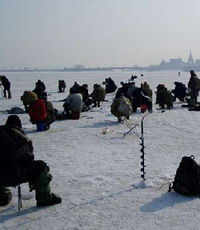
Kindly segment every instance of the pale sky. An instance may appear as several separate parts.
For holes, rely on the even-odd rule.
[[[86,0],[0,0],[0,68],[39,67],[39,68],[70,67],[78,64],[82,64],[86,67],[107,66],[132,66],[136,64],[142,66],[147,66],[151,64],[159,64],[163,58],[167,60],[174,58],[182,57],[185,62],[188,59],[190,48],[195,59],[200,57],[200,0]]]

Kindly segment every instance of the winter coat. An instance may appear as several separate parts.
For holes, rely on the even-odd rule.
[[[147,85],[149,84],[145,82],[143,85],[143,87],[142,87],[144,95],[148,96],[148,97],[152,98],[152,91],[149,85]]]
[[[46,101],[42,99],[39,99],[29,107],[29,114],[31,122],[34,124],[38,122],[45,122],[46,118],[47,120],[48,113],[47,115]]]
[[[200,80],[196,75],[192,75],[190,78],[189,83],[188,81],[189,95],[192,97],[197,97],[199,95],[200,85]]]
[[[80,93],[80,86],[76,81],[74,84],[70,89],[70,94]]]
[[[106,93],[110,93],[115,92],[115,91],[117,88],[117,86],[114,81],[110,78],[108,78],[107,80],[106,78],[105,85],[105,89]]]
[[[131,103],[129,99],[123,96],[122,96],[118,98],[115,98],[111,106],[111,113],[115,116],[119,118],[120,117],[129,117],[133,112]]]
[[[185,98],[187,94],[186,92],[187,88],[186,87],[183,83],[179,82],[175,82],[174,85],[175,83],[175,88],[176,89],[172,90],[173,95],[174,93],[175,98],[177,98],[181,101],[184,101],[184,97]]]
[[[84,103],[87,102],[89,98],[88,87],[87,85],[82,85],[82,87],[81,85],[79,90],[80,92],[78,93],[81,93],[83,97],[83,101]]]
[[[10,82],[5,76],[1,76],[1,81],[3,86],[5,90],[10,90],[11,83]]]
[[[74,94],[70,94],[66,99],[63,105],[64,108],[67,113],[69,111],[74,112],[79,112],[79,114],[82,110],[83,103],[83,99],[82,94],[78,93],[72,93]]]
[[[105,90],[102,86],[98,85],[97,84],[94,88],[94,89],[91,95],[93,100],[96,101],[104,101],[105,100],[105,96],[106,94]]]
[[[41,91],[45,91],[46,90],[46,86],[45,86],[44,82],[43,82],[40,80],[39,79],[36,83],[36,89],[37,87],[41,89]]]
[[[128,86],[127,93],[128,98],[131,100],[133,96],[134,91],[137,89],[135,85],[133,84],[132,84]]]
[[[24,133],[21,129],[16,126],[3,125],[5,126],[0,126],[0,186],[13,186],[18,184],[28,182],[29,176],[28,169],[32,163],[34,159],[32,142]]]
[[[156,94],[156,103],[160,104],[159,105],[159,106],[164,107],[164,105],[167,105],[167,108],[169,108],[173,107],[173,97],[170,91],[168,90],[166,89],[168,88],[162,87],[160,88],[158,87],[157,86],[158,90]]]
[[[47,116],[46,121],[45,123],[48,124],[50,124],[56,120],[55,110],[52,103],[50,101],[46,101]]]
[[[64,92],[66,87],[66,84],[64,80],[59,80],[58,82],[58,86],[59,92]]]
[[[47,92],[45,91],[46,87],[44,83],[42,81],[38,80],[35,85],[35,87],[33,91],[35,93],[36,93],[39,99],[47,99]]]
[[[142,93],[142,88],[136,87],[132,94],[132,104],[134,108],[134,110],[135,112],[135,108],[140,107],[143,101],[142,96],[143,98]]]

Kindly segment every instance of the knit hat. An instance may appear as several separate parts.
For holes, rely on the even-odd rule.
[[[15,126],[20,127],[18,128],[22,128],[22,124],[20,118],[16,115],[9,115],[6,122],[6,125]]]

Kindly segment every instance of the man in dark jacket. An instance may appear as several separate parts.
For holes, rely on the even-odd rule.
[[[156,99],[156,104],[159,104],[160,108],[163,109],[164,109],[166,104],[167,108],[168,109],[172,109],[173,107],[173,97],[170,91],[166,88],[164,84],[160,84],[157,86]]]
[[[19,185],[19,184],[29,182],[30,189],[35,191],[35,196],[37,203],[38,207],[54,205],[54,204],[61,203],[61,198],[51,192],[49,183],[53,179],[49,172],[49,168],[44,161],[38,161],[34,160],[32,141],[26,136],[22,129],[22,125],[20,120],[17,115],[10,115],[7,120],[5,125],[0,126],[0,206],[6,205],[11,201],[12,195],[10,191],[7,187]]]
[[[11,99],[11,93],[10,89],[11,85],[10,81],[5,77],[7,76],[2,75],[0,78],[2,84],[4,89],[3,88],[4,97],[10,99]]]
[[[39,99],[47,99],[47,92],[44,90],[46,90],[46,86],[45,86],[44,82],[43,82],[40,80],[39,80],[35,83],[35,87],[33,91],[35,93],[36,93]]]
[[[175,87],[172,91],[172,92],[174,95],[174,99],[175,101],[177,97],[181,102],[184,102],[187,95],[187,89],[185,85],[186,84],[184,84],[180,82],[176,82],[176,80],[174,83]]]
[[[92,97],[94,105],[95,108],[97,106],[100,107],[100,102],[104,101],[105,100],[105,96],[106,94],[105,90],[102,86],[98,84],[94,84],[93,89],[94,87],[92,94],[90,96]]]
[[[108,77],[110,78],[106,78],[104,84],[105,82],[105,89],[106,93],[110,93],[115,92],[116,88],[117,90],[117,85],[115,83],[112,79],[113,78]]]
[[[191,76],[188,83],[188,88],[190,99],[190,107],[195,106],[197,103],[197,97],[199,96],[200,86],[200,80],[197,76],[195,72],[192,70],[191,69],[190,74]]]

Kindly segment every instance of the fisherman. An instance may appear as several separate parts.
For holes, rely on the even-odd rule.
[[[74,82],[74,84],[70,89],[70,91],[69,89],[70,94],[75,93],[80,93],[80,85],[76,82]]]
[[[145,83],[141,84],[141,86],[143,94],[151,98],[152,98],[152,90],[147,82],[143,82]]]
[[[51,124],[56,120],[56,112],[54,108],[53,109],[53,104],[45,99],[36,98],[31,102],[33,103],[29,104],[28,111],[30,118],[30,120],[32,124],[36,124],[38,132],[39,131],[44,131],[49,129]]]
[[[21,101],[22,101],[25,108],[25,111],[28,112],[29,110],[30,105],[32,105],[36,100],[37,102],[38,98],[37,94],[32,91],[24,91],[23,95],[21,97]]]
[[[64,80],[58,80],[58,86],[59,92],[65,92],[66,84]]]
[[[49,172],[49,168],[47,164],[43,161],[39,160],[34,160],[32,141],[26,136],[22,129],[21,121],[17,115],[10,115],[7,119],[6,124],[0,127],[0,132],[1,136],[0,141],[0,200],[0,206],[5,206],[11,201],[12,197],[11,191],[7,187],[16,186],[22,183],[29,183],[30,190],[35,190],[35,196],[36,202],[38,207],[48,206],[56,204],[61,203],[62,199],[57,195],[51,192],[50,185],[50,181],[52,180],[52,176]]]
[[[83,99],[82,94],[78,93],[71,93],[65,100],[64,104],[63,104],[65,115],[66,113],[66,119],[80,119],[80,114],[82,110],[83,104]]]
[[[105,100],[105,96],[106,94],[105,90],[102,86],[98,84],[94,84],[93,89],[93,91],[91,95],[92,99],[93,99],[94,107],[98,106],[99,108],[100,106],[100,102],[104,101]]]
[[[157,86],[156,99],[156,104],[159,104],[160,108],[163,109],[164,109],[166,104],[167,108],[168,109],[174,108],[173,107],[173,101],[174,99],[170,91],[166,88],[164,84],[160,84]]]
[[[87,111],[89,110],[91,105],[92,105],[92,99],[89,94],[88,89],[88,84],[82,84],[84,85],[80,86],[79,92],[82,94],[83,100],[83,106],[82,111]]]
[[[40,80],[39,80],[35,83],[35,87],[33,91],[35,93],[36,93],[39,99],[47,99],[47,94],[45,90],[46,90],[46,86],[45,86],[44,82],[43,82]]]
[[[174,99],[175,101],[177,97],[181,102],[184,102],[187,95],[187,89],[185,85],[186,84],[184,84],[180,82],[176,82],[176,80],[174,83],[175,87],[172,91],[172,92],[174,95]]]
[[[112,78],[108,77],[110,78],[106,78],[105,81],[106,82],[102,82],[105,84],[105,89],[106,93],[110,93],[115,92],[116,88],[117,90],[117,85],[115,83]]]
[[[121,96],[119,97],[115,97],[111,106],[111,112],[116,118],[117,116],[118,121],[121,122],[122,122],[123,117],[127,119],[129,119],[129,117],[133,112],[132,106],[130,101],[127,97]]]
[[[191,75],[188,83],[188,93],[190,97],[190,100],[188,104],[190,108],[191,107],[192,107],[196,105],[197,103],[197,97],[199,96],[200,84],[200,80],[197,76],[195,72],[192,70],[191,69],[190,74]]]
[[[3,86],[3,93],[5,98],[10,99],[11,99],[11,90],[10,92],[11,84],[10,82],[5,75],[1,75],[3,76],[0,76],[0,79]]]

